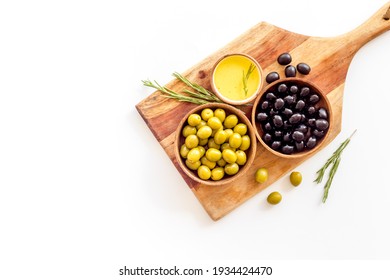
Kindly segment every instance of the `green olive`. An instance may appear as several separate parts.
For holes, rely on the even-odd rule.
[[[225,120],[224,121],[224,126],[227,128],[232,128],[237,125],[238,121],[238,117],[237,116],[232,114],[232,115],[227,116]]]
[[[207,125],[207,122],[203,120],[201,120],[201,121],[196,127],[197,131],[198,130],[202,127]]]
[[[192,162],[187,159],[185,162],[186,166],[190,169],[195,171],[196,170],[201,166],[201,162],[199,161]]]
[[[245,152],[241,150],[238,150],[235,152],[237,157],[236,163],[239,165],[244,165],[246,163],[247,159],[246,153]]]
[[[226,174],[230,175],[234,175],[239,171],[239,167],[237,163],[228,163],[224,168]]]
[[[224,176],[225,172],[224,173],[224,168],[220,167],[218,167],[211,170],[211,179],[215,181],[221,180]]]
[[[240,147],[239,148],[240,150],[245,151],[249,149],[251,141],[250,142],[250,137],[248,135],[244,135],[243,137],[242,135],[242,142]]]
[[[229,149],[224,149],[222,152],[222,156],[224,160],[228,163],[235,163],[237,160],[237,155],[233,150]]]
[[[220,145],[224,143],[225,143],[227,136],[227,135],[226,131],[222,130],[219,131],[218,130],[214,136],[214,141],[215,143]]]
[[[194,148],[190,150],[187,155],[187,160],[193,163],[194,163],[200,160],[201,156],[201,152],[198,148]]]
[[[207,145],[209,138],[204,138],[206,139],[199,139],[199,144],[200,146],[204,146]]]
[[[238,148],[240,147],[242,143],[242,139],[241,135],[237,133],[234,133],[230,136],[229,141],[229,145],[233,148]]]
[[[225,122],[224,121],[226,117],[226,113],[224,109],[219,108],[214,111],[214,116],[220,119],[221,122]]]
[[[212,129],[208,126],[204,126],[200,128],[197,132],[197,136],[201,139],[205,139],[211,136],[212,133]]]
[[[208,180],[211,176],[211,172],[209,168],[210,167],[204,166],[206,165],[202,165],[198,168],[197,172],[199,177],[204,180]]]
[[[222,158],[221,159],[217,161],[217,165],[221,167],[223,167],[227,164],[225,160]]]
[[[222,131],[223,131],[223,127],[222,126],[218,129],[213,129],[212,132],[211,137],[214,137],[217,132]]]
[[[190,151],[185,144],[183,144],[180,149],[180,154],[182,158],[187,158],[188,152]]]
[[[204,155],[201,159],[202,166],[203,165],[204,165],[210,168],[211,169],[215,168],[216,164],[216,162],[209,161]]]
[[[182,133],[182,134],[185,138],[186,137],[190,135],[195,135],[197,133],[197,129],[196,128],[189,125],[187,125],[183,128]]]
[[[201,116],[198,114],[191,114],[188,118],[187,123],[188,121],[188,124],[195,127],[196,126],[200,124],[202,119],[201,120]]]
[[[278,204],[282,199],[282,195],[278,192],[273,192],[269,194],[267,198],[268,203],[272,204],[273,205]]]
[[[255,176],[255,178],[256,182],[261,183],[263,183],[267,181],[268,179],[268,170],[265,168],[260,168],[256,171]]]
[[[201,116],[203,120],[207,122],[208,120],[209,119],[214,116],[214,114],[212,110],[208,108],[204,109],[203,109],[201,113]]]
[[[190,149],[197,147],[199,144],[199,140],[197,136],[195,135],[190,135],[186,137],[185,141],[185,145]]]
[[[221,151],[217,149],[213,148],[209,148],[206,152],[206,156],[208,160],[215,162],[216,162],[221,159],[222,155]],[[188,156],[187,157],[188,159]]]
[[[199,149],[201,157],[203,157],[204,156],[206,151],[204,147],[202,146],[198,146],[197,149]]]
[[[226,149],[232,149],[230,150],[236,151],[236,148],[232,148],[229,143],[225,143],[221,145],[221,149],[222,151]]]
[[[241,123],[237,124],[233,129],[233,132],[240,134],[242,136],[244,136],[247,132],[247,125],[243,123]]]
[[[216,130],[216,129],[220,129],[222,127],[222,123],[220,119],[216,117],[212,117],[208,119],[207,124],[209,126],[213,129]]]
[[[214,138],[210,138],[208,141],[208,148],[214,148],[219,150],[220,149],[220,145],[215,143],[215,142]]]
[[[298,186],[302,181],[302,174],[299,172],[298,172],[295,171],[290,174],[290,181],[293,186]]]
[[[233,134],[233,130],[229,128],[230,129],[227,129],[223,130],[226,132],[227,136],[227,137],[225,141],[226,142],[228,142],[229,139],[232,134]]]

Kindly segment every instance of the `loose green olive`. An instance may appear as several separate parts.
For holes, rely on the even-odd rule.
[[[208,141],[208,148],[214,148],[219,150],[220,149],[220,145],[215,143],[215,142],[214,138],[210,138]]]
[[[255,178],[256,182],[261,183],[263,183],[267,181],[268,179],[268,170],[265,168],[260,168],[256,171],[255,176]]]
[[[295,171],[290,174],[290,181],[293,186],[298,186],[302,181],[302,176],[300,172],[297,172]]]
[[[221,159],[217,161],[217,165],[221,167],[224,167],[227,163],[222,157]]]
[[[225,172],[224,173],[224,168],[222,167],[218,167],[211,170],[211,179],[215,181],[221,180],[224,176]]]
[[[245,152],[241,150],[238,150],[235,152],[237,157],[236,163],[239,165],[244,165],[246,163],[247,159],[246,153]]]
[[[209,119],[214,116],[214,112],[211,109],[207,108],[205,109],[203,109],[201,113],[201,116],[203,120],[207,122],[208,120]]]
[[[242,136],[244,136],[247,132],[247,125],[243,123],[241,123],[237,124],[233,129],[233,132],[240,134]]]
[[[215,143],[220,145],[224,143],[225,143],[227,136],[227,135],[226,131],[222,130],[218,131],[214,136],[214,141]]]
[[[188,121],[188,124],[195,127],[196,126],[200,124],[202,119],[201,120],[201,116],[198,114],[191,114],[188,118],[187,123]]]
[[[211,136],[212,132],[212,129],[208,126],[207,125],[202,127],[198,130],[196,135],[201,139],[205,139]]]
[[[228,163],[224,168],[226,174],[230,175],[234,175],[235,174],[239,171],[239,167],[237,163]]]
[[[233,150],[229,149],[224,149],[222,152],[222,156],[224,160],[228,163],[235,163],[237,160],[237,155]]]
[[[208,157],[203,156],[201,159],[202,166],[203,165],[204,165],[210,168],[211,169],[215,168],[216,164],[216,162],[209,161],[207,158]]]
[[[183,128],[182,133],[182,134],[185,138],[186,137],[190,135],[195,135],[197,133],[197,129],[195,127],[188,125],[187,125]]]
[[[197,131],[198,130],[202,127],[207,125],[207,122],[203,120],[201,120],[201,121],[196,127]]]
[[[233,148],[238,148],[240,147],[242,143],[242,139],[241,135],[237,133],[233,133],[229,138],[229,145]]]
[[[199,140],[197,136],[195,135],[191,135],[187,136],[185,140],[185,145],[189,148],[187,149],[191,149],[197,147],[199,144]]]
[[[237,125],[238,121],[238,117],[237,116],[232,114],[232,115],[227,116],[225,120],[224,119],[224,124],[225,128],[232,128]]]
[[[220,129],[222,127],[222,123],[220,119],[216,117],[212,117],[208,119],[207,124],[209,126],[213,129],[216,130],[216,129]]]
[[[210,167],[204,166],[206,165],[202,165],[198,168],[197,172],[199,177],[204,180],[208,180],[211,176],[211,172],[209,168]]]
[[[226,113],[224,109],[219,108],[214,111],[214,116],[220,119],[221,122],[225,122],[224,121],[226,117]]]
[[[188,152],[189,154],[190,148],[189,150],[185,144],[183,144],[180,149],[180,154],[182,158],[187,158]]]
[[[187,159],[185,162],[186,166],[190,169],[195,171],[196,170],[201,166],[201,162],[199,161],[192,162]]]
[[[214,137],[216,133],[223,130],[223,126],[222,126],[218,129],[213,129],[212,132],[211,137]]]
[[[240,150],[245,151],[249,149],[250,145],[250,137],[248,135],[244,135],[243,137],[242,135],[242,142],[240,147],[239,148]]]
[[[222,154],[220,150],[213,148],[209,148],[206,152],[206,156],[208,160],[215,162],[216,162],[222,158]],[[187,157],[188,159],[188,156]]]
[[[279,203],[282,199],[282,195],[278,192],[272,192],[272,193],[268,195],[267,199],[268,203],[273,204],[271,205],[275,205]]]
[[[198,148],[194,148],[190,150],[187,155],[187,160],[193,163],[194,163],[200,160],[201,156],[201,152]]]

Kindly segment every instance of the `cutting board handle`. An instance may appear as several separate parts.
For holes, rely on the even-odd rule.
[[[341,36],[341,38],[347,38],[349,42],[354,43],[352,44],[356,47],[356,51],[368,42],[385,32],[390,30],[390,2],[388,2],[364,23],[355,29]]]

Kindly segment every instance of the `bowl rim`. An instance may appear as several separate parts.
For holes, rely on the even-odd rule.
[[[327,140],[329,138],[330,132],[333,126],[333,114],[331,104],[327,96],[317,85],[312,82],[302,78],[296,77],[285,78],[279,79],[271,83],[263,88],[256,98],[253,105],[251,117],[252,125],[255,131],[257,139],[264,148],[269,151],[276,156],[288,159],[300,158],[306,156],[310,155],[321,149],[323,145]],[[273,87],[277,84],[285,82],[294,82],[294,81],[308,85],[316,91],[321,97],[324,101],[326,105],[328,113],[328,118],[329,126],[327,131],[325,135],[320,140],[314,148],[310,150],[306,150],[302,152],[290,154],[284,154],[280,152],[274,150],[265,143],[262,138],[258,130],[256,119],[256,113],[259,102],[262,97],[269,89]]]
[[[179,124],[175,132],[174,145],[174,154],[177,161],[179,165],[181,170],[193,180],[204,185],[215,186],[225,185],[237,180],[240,177],[247,173],[251,166],[253,162],[256,155],[257,145],[255,130],[249,118],[240,110],[228,104],[220,103],[209,103],[207,104],[199,105],[190,110],[182,119]],[[186,122],[190,114],[191,114],[202,110],[206,108],[214,109],[221,108],[237,115],[240,121],[246,124],[248,128],[247,135],[249,135],[251,141],[250,150],[247,154],[247,162],[242,166],[237,174],[230,176],[218,181],[204,180],[198,177],[193,171],[189,170],[180,154],[180,140],[182,136],[181,134],[183,126]]]
[[[253,101],[261,91],[264,82],[263,75],[263,71],[261,66],[257,60],[251,56],[245,53],[241,53],[237,52],[238,53],[231,53],[224,55],[217,60],[212,69],[211,79],[210,83],[213,91],[216,94],[218,98],[222,100],[222,101],[231,105],[241,105],[249,103]],[[243,56],[247,58],[253,62],[256,66],[259,72],[259,84],[255,92],[249,97],[245,99],[241,100],[233,100],[228,98],[219,92],[215,84],[214,77],[215,72],[217,67],[222,61],[223,60],[231,56]]]

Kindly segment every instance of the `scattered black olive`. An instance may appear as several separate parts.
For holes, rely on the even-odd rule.
[[[299,63],[297,66],[297,68],[298,72],[304,75],[308,75],[310,73],[311,69],[309,65],[305,63]]]
[[[279,93],[283,93],[287,92],[288,88],[286,84],[283,83],[278,86],[278,91]]]
[[[266,77],[266,81],[267,83],[271,83],[275,81],[280,79],[280,77],[278,73],[276,72],[270,72]]]
[[[295,67],[291,65],[290,65],[286,67],[285,70],[285,76],[288,77],[296,77],[296,72],[297,72]]]
[[[291,63],[292,59],[291,55],[288,53],[284,53],[280,55],[277,60],[280,65],[289,65],[287,64]]]

